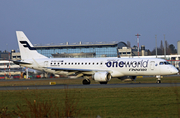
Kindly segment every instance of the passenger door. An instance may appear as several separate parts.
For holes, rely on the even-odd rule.
[[[150,64],[150,68],[153,72],[154,71],[155,63],[155,61],[151,61]]]
[[[44,67],[48,67],[48,61],[44,61]]]

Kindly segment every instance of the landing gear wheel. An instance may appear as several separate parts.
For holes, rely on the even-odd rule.
[[[156,83],[159,83],[157,84],[161,83],[161,76],[160,75],[156,75],[157,81]]]
[[[157,83],[161,83],[161,80],[157,80]]]
[[[83,85],[89,85],[90,84],[90,80],[88,79],[84,79],[82,82]]]
[[[107,82],[100,82],[100,84],[107,84]]]

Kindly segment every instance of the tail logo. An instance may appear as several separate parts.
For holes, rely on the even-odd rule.
[[[28,42],[26,41],[20,41],[21,45],[22,43],[25,48],[28,47],[30,51],[31,50],[36,50],[36,48],[30,46]]]

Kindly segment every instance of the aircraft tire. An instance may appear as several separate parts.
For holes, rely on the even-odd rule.
[[[107,84],[107,82],[100,82],[100,84]]]
[[[157,80],[158,85],[160,82],[161,84],[161,80]]]
[[[82,82],[83,85],[89,85],[90,84],[90,80],[88,79],[84,79]]]

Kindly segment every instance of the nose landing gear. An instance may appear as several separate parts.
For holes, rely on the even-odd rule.
[[[157,82],[155,83],[159,83],[157,84],[161,83],[161,77],[162,76],[158,75],[155,77],[157,78]]]

